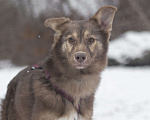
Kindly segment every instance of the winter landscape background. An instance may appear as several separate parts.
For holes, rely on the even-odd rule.
[[[141,1],[141,0],[94,0],[42,0],[44,1],[36,0],[0,0],[0,72],[0,99],[4,97],[7,89],[7,85],[14,76],[21,70],[27,66],[35,63],[35,62],[43,59],[49,54],[54,32],[47,28],[45,28],[43,24],[45,20],[50,17],[60,17],[65,16],[70,18],[74,20],[79,19],[87,19],[93,15],[98,9],[104,5],[112,5],[117,6],[118,10],[115,17],[108,55],[109,65],[106,69],[102,74],[102,78],[100,86],[96,94],[94,106],[94,111],[93,120],[150,120],[150,97],[149,93],[150,89],[150,23],[150,6],[149,8],[150,1],[148,0]]]

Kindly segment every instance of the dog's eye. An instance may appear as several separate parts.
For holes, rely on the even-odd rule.
[[[95,39],[93,38],[89,38],[88,40],[88,44],[91,44],[95,42]]]
[[[69,38],[68,41],[70,44],[74,44],[75,42],[75,40],[73,38]]]

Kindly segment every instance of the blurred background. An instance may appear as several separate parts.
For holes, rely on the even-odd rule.
[[[100,87],[97,92],[96,96],[96,100],[94,106],[94,120],[100,120],[98,119],[107,120],[150,120],[150,98],[149,94],[150,88],[150,40],[150,0],[0,0],[0,98],[4,97],[6,91],[7,85],[12,78],[21,70],[26,66],[36,63],[36,62],[44,59],[50,52],[51,44],[53,41],[53,36],[54,32],[48,28],[46,28],[43,24],[46,19],[52,17],[61,17],[65,16],[71,18],[72,20],[87,19],[93,16],[97,10],[101,7],[105,5],[112,5],[117,7],[118,9],[114,20],[108,55],[108,63],[109,67],[106,69],[102,75],[102,79]]]
[[[141,1],[141,0],[106,0],[46,0],[42,0],[42,2],[39,0],[0,0],[0,56],[0,60],[10,60],[13,64],[18,65],[27,65],[35,63],[37,61],[41,60],[47,56],[50,51],[51,44],[53,40],[53,33],[50,29],[45,27],[43,24],[46,19],[50,17],[60,17],[65,16],[71,18],[72,20],[85,19],[91,18],[99,8],[105,5],[112,5],[118,8],[113,25],[113,29],[111,39],[111,41],[117,41],[110,46],[109,65],[124,65],[133,66],[150,65],[150,43],[148,44],[150,36],[148,32],[141,32],[150,30],[150,10],[149,5],[150,1],[148,0]],[[120,42],[118,38],[123,39],[124,43]],[[126,45],[126,48],[122,47],[124,44],[128,44],[129,47]],[[130,55],[135,53],[133,52],[136,51],[136,55]],[[134,32],[129,32],[127,31],[136,31]]]

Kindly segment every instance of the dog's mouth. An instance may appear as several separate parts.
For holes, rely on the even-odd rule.
[[[88,64],[84,63],[77,63],[73,65],[76,69],[84,69],[89,66]]]
[[[82,69],[86,68],[86,66],[81,64],[77,65],[76,64],[76,69]]]

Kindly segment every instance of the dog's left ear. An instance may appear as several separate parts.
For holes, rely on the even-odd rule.
[[[62,31],[61,30],[61,25],[63,25],[71,20],[69,18],[61,17],[59,18],[50,18],[45,21],[44,24],[46,27],[49,27],[56,32]]]
[[[117,10],[117,8],[112,6],[105,6],[101,8],[96,12],[96,14],[90,19],[95,20],[96,20],[100,26],[102,30],[106,32],[110,32],[112,28],[113,18],[114,20],[115,13]]]

